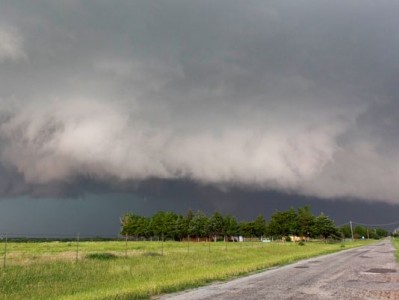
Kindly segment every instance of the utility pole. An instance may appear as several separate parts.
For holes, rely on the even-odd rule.
[[[350,221],[350,226],[351,232],[352,242],[354,239],[353,230],[352,221]]]

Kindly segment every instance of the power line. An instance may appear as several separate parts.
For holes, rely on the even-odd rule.
[[[368,226],[373,226],[377,227],[388,226],[392,225],[399,224],[399,221],[389,223],[381,224],[370,224],[362,223],[353,221],[351,222],[359,225]]]
[[[343,225],[350,224],[350,222],[345,222],[345,223],[337,225],[335,226],[338,227],[342,227]]]

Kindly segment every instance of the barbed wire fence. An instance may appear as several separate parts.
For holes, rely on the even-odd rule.
[[[37,261],[60,260],[71,261],[77,263],[91,255],[108,255],[126,259],[130,257],[136,257],[140,255],[151,256],[162,256],[175,253],[182,254],[194,254],[199,251],[205,251],[209,253],[231,249],[237,251],[242,251],[249,247],[265,247],[263,241],[272,242],[268,239],[249,237],[244,238],[238,237],[228,238],[219,236],[217,242],[211,237],[204,238],[192,237],[189,235],[181,240],[180,243],[170,243],[172,240],[165,239],[163,234],[157,236],[145,237],[141,237],[125,235],[88,235],[78,233],[74,234],[60,234],[54,235],[38,234],[8,233],[0,234],[0,258],[2,255],[2,264],[3,270],[6,270],[7,266],[14,263],[27,264]],[[357,225],[369,227],[378,227],[394,229],[399,225],[399,221],[380,224],[371,224],[354,221],[349,221],[336,227],[341,227],[345,225],[350,225],[353,233],[352,225]],[[283,240],[275,240],[273,242],[283,242]],[[137,243],[146,241],[151,243]]]
[[[231,248],[238,250],[251,247],[263,247],[262,239],[253,237],[243,238],[242,242],[238,242],[238,238],[230,240],[219,236],[216,243],[213,238],[200,238],[188,236],[180,241],[175,241],[171,239],[165,239],[164,235],[148,237],[141,237],[125,235],[99,235],[65,234],[57,235],[8,233],[6,234],[0,234],[0,253],[0,258],[2,255],[2,266],[4,271],[11,264],[16,263],[26,265],[33,262],[59,260],[69,261],[78,263],[91,255],[106,255],[121,258],[137,257],[141,255],[148,256],[162,256],[172,254],[193,254],[198,253],[198,251],[210,253],[217,251],[226,251]],[[235,246],[227,245],[230,243]]]

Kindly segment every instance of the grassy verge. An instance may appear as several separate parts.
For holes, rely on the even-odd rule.
[[[162,242],[129,242],[126,255],[125,242],[81,242],[78,249],[76,243],[11,243],[7,245],[7,269],[0,270],[0,299],[141,299],[162,293],[173,292],[206,284],[213,281],[223,280],[274,266],[286,264],[302,259],[338,251],[371,243],[371,241],[347,242],[343,248],[340,244],[331,244],[312,242],[303,246],[293,243],[278,244],[274,243],[265,244],[259,243],[188,243],[168,242],[164,243],[162,256]]]
[[[393,238],[392,243],[393,241],[393,244],[396,249],[396,253],[395,255],[398,262],[399,262],[399,238]]]

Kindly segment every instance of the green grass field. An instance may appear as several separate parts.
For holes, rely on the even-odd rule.
[[[399,263],[399,238],[393,238],[393,245],[395,246],[396,250],[396,258]]]
[[[374,241],[365,241],[347,242],[344,247],[339,244],[330,244],[318,242],[310,242],[303,246],[293,243],[203,243],[165,242],[162,255],[162,242],[128,242],[126,255],[125,241],[114,241],[110,242],[79,242],[77,262],[77,242],[7,243],[6,269],[3,268],[4,244],[0,244],[0,299],[141,299],[164,293],[173,292],[206,284],[213,281],[222,280],[279,265],[290,263],[301,259],[367,244]]]

